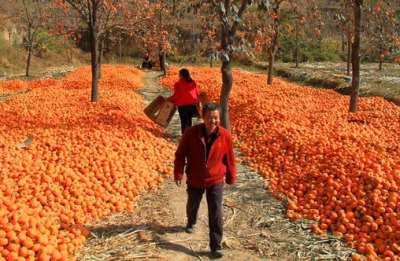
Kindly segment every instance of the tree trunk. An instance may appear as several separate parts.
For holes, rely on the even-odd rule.
[[[104,52],[109,53],[110,51],[110,43],[111,45],[110,41],[111,42],[109,38],[109,34],[108,30],[107,32],[103,38],[104,46],[104,51],[103,48],[100,49],[103,56],[103,52],[106,51]]]
[[[272,47],[270,47],[268,53],[268,78],[267,83],[268,85],[272,85],[273,79],[273,77],[272,72],[273,74],[274,59],[275,53],[272,49]]]
[[[295,35],[295,66],[297,69],[299,65],[298,62],[298,51],[299,47],[298,34],[299,26],[297,22],[296,21],[295,32],[296,32]],[[297,14],[297,9],[295,10],[296,14]]]
[[[93,12],[90,18],[89,25],[90,36],[91,56],[92,78],[91,103],[92,102],[96,102],[99,100],[98,89],[98,83],[100,76],[100,62],[99,41],[98,37],[97,16],[97,8],[93,7]]]
[[[166,49],[164,49],[163,44],[164,46],[163,42],[160,42],[159,45],[160,49],[159,50],[159,61],[160,69],[163,73],[164,77],[167,73],[166,66],[165,64],[166,54]],[[158,34],[161,34],[160,31],[164,26],[163,15],[162,16],[163,12],[161,10],[159,14],[159,19],[160,25],[158,29]],[[161,6],[163,6],[164,2],[165,1],[161,1]]]
[[[357,106],[359,94],[360,80],[360,52],[361,30],[361,21],[362,13],[361,6],[363,0],[355,0],[354,11],[355,24],[354,35],[354,41],[352,47],[352,90],[350,100],[350,105],[349,112],[357,112]]]
[[[167,71],[166,60],[166,49],[164,49],[163,54],[163,64],[162,62],[163,66],[163,72],[164,76],[167,75]]]
[[[31,56],[32,56],[33,43],[32,43],[30,39],[28,45],[28,54],[26,66],[26,77],[29,77],[30,73]]]
[[[349,77],[351,70],[351,37],[350,33],[348,33],[347,38],[347,69],[346,73]]]
[[[162,70],[164,77],[167,73],[166,62],[166,48],[162,47],[163,49],[161,55],[160,65],[160,69]],[[162,29],[164,26],[164,20],[162,14],[162,12],[160,12],[160,24]],[[164,5],[164,1],[162,0],[161,3],[162,7]]]
[[[29,77],[29,73],[31,61],[32,52],[33,48],[34,35],[32,35],[31,29],[32,27],[30,23],[29,24],[27,33],[28,49],[28,54],[26,66],[26,77]]]
[[[164,49],[165,50],[160,50],[159,57],[160,69],[163,73],[164,77],[167,73],[166,67],[165,63],[166,55],[166,50]]]
[[[97,102],[99,98],[98,93],[98,82],[101,74],[99,61],[100,59],[100,55],[98,47],[98,40],[96,35],[95,37],[95,32],[91,37],[91,56],[92,76],[92,84],[91,101],[93,102]]]
[[[298,26],[296,22],[296,30],[295,45],[295,67],[297,68],[299,67],[298,54],[299,49],[298,36]]]
[[[69,50],[68,61],[71,62],[72,62],[73,58],[73,48],[71,43],[69,46]]]
[[[97,39],[98,45],[98,65],[99,75],[98,79],[100,79],[102,76],[101,66],[103,55],[103,49],[104,37],[102,40],[99,36]]]
[[[382,67],[383,59],[381,58],[383,54],[383,44],[382,46],[383,39],[381,39],[380,49],[379,62],[379,70],[382,70]]]
[[[274,60],[276,52],[278,48],[278,40],[280,28],[279,29],[280,22],[278,18],[278,14],[280,9],[281,2],[276,2],[276,6],[274,8],[275,16],[274,20],[274,24],[275,28],[274,29],[275,33],[272,40],[271,45],[269,49],[269,58],[268,75],[267,85],[272,85],[273,79],[273,72]]]
[[[12,27],[9,27],[8,31],[8,35],[9,39],[8,38],[9,42],[10,47],[12,44]]]
[[[221,47],[222,51],[221,60],[222,86],[220,95],[221,115],[221,125],[225,128],[230,131],[229,106],[229,98],[230,92],[232,88],[233,82],[233,77],[232,73],[231,68],[233,57],[233,47],[235,34],[239,23],[235,21],[230,28],[227,17],[224,12],[220,17],[222,21],[221,24]],[[241,6],[238,13],[238,18],[241,19],[246,9],[248,4],[248,0],[241,0]],[[228,10],[231,2],[227,0],[226,4]]]
[[[229,98],[230,92],[232,88],[233,82],[233,77],[231,69],[232,60],[233,56],[230,46],[233,42],[233,38],[230,37],[229,30],[225,25],[221,25],[221,49],[223,50],[223,54],[221,56],[221,60],[222,86],[220,94],[221,116],[221,126],[230,131],[229,105]]]
[[[233,82],[233,77],[231,69],[231,61],[232,57],[230,57],[229,61],[223,61],[222,64],[221,68],[222,76],[222,80],[223,82],[220,96],[221,114],[221,126],[230,131],[229,107],[229,98],[230,92],[232,88]]]
[[[342,48],[342,52],[346,51],[345,50],[345,43],[344,34],[342,34],[342,40],[341,44]]]
[[[122,57],[122,44],[121,33],[119,33],[119,59],[121,63]]]
[[[196,53],[196,48],[195,50],[196,44],[196,38],[194,34],[194,23],[192,20],[191,36],[192,34],[192,54],[195,55]]]

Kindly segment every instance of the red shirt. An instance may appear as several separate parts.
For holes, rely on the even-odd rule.
[[[229,131],[220,126],[218,128],[215,139],[211,146],[207,160],[206,149],[206,142],[203,133],[204,124],[199,124],[185,130],[182,137],[175,155],[174,170],[174,175],[175,179],[179,180],[183,179],[183,172],[186,165],[185,172],[187,176],[187,183],[194,187],[205,189],[209,188],[220,183],[225,179],[227,184],[235,184],[236,178],[236,170],[232,139],[231,135]]]
[[[196,81],[187,82],[184,78],[180,78],[179,81],[174,84],[174,94],[170,97],[166,99],[171,102],[176,106],[178,107],[180,106],[196,104],[198,103],[198,97],[200,93],[200,91],[195,82]]]

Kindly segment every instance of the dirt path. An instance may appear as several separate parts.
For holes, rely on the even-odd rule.
[[[150,191],[138,197],[136,212],[131,214],[125,212],[114,214],[105,218],[101,222],[87,226],[91,233],[81,253],[76,257],[80,260],[212,260],[209,250],[208,223],[206,203],[204,197],[200,209],[198,226],[195,234],[185,234],[184,229],[186,222],[185,207],[187,198],[185,187],[177,187],[171,178],[165,182],[163,191]],[[222,260],[347,260],[351,254],[353,250],[346,248],[344,243],[341,239],[334,236],[322,237],[315,235],[310,229],[311,221],[303,220],[294,223],[285,218],[285,204],[271,196],[261,185],[261,177],[242,164],[237,164],[238,170],[237,184],[233,186],[225,186],[223,206],[224,224],[224,233],[223,246],[226,255]],[[168,91],[158,86],[159,72],[146,72],[144,83],[144,89],[139,92],[144,97],[145,105],[160,94],[165,97],[171,95]],[[180,124],[177,112],[167,130],[167,136],[175,142],[179,142],[180,134]]]

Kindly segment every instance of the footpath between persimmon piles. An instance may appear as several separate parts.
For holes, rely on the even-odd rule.
[[[296,222],[291,222],[286,216],[286,202],[277,199],[266,191],[262,182],[262,176],[254,172],[242,162],[237,162],[238,176],[236,186],[225,186],[223,206],[224,218],[224,232],[223,247],[227,255],[221,260],[314,260],[318,259],[331,260],[348,260],[354,251],[346,246],[342,238],[333,235],[323,236],[314,234],[310,228],[313,221],[302,219]],[[131,259],[154,260],[208,260],[213,259],[209,252],[208,241],[208,223],[206,203],[204,197],[200,209],[198,226],[195,234],[185,234],[184,229],[186,222],[185,212],[186,198],[186,187],[177,187],[171,179],[166,179],[162,190],[146,192],[136,197],[134,213],[122,212],[114,213],[96,223],[88,224],[87,228],[91,232],[82,251],[76,257],[80,260],[126,260]],[[158,72],[147,71],[144,80],[144,88],[136,92],[143,95],[145,104],[150,103],[157,95],[169,96],[171,92],[159,86],[158,81],[160,76]],[[180,124],[177,112],[165,133],[166,138],[178,143],[180,138]],[[240,156],[239,150],[235,153]]]

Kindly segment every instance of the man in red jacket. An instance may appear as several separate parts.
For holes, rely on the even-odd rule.
[[[221,249],[221,244],[223,232],[222,203],[224,176],[227,184],[235,185],[236,175],[235,158],[233,148],[232,138],[230,132],[219,125],[220,119],[220,106],[214,103],[208,103],[203,106],[202,112],[204,123],[196,125],[185,130],[182,137],[175,155],[174,170],[174,178],[177,185],[181,187],[185,165],[186,167],[185,172],[187,176],[187,187],[188,199],[186,209],[188,221],[185,231],[188,233],[194,233],[194,226],[197,222],[198,212],[203,193],[206,191],[209,221],[210,248],[214,257],[222,257],[224,254]]]

